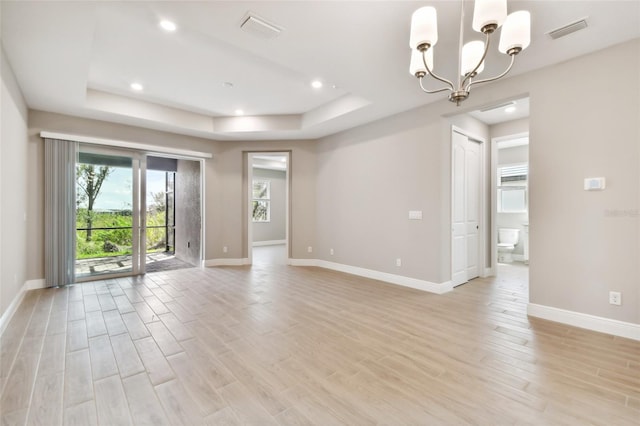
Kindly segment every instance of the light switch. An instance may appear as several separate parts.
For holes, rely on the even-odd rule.
[[[584,190],[589,191],[595,191],[604,190],[605,188],[605,178],[603,177],[600,177],[596,178],[585,178],[584,181]]]
[[[409,211],[409,219],[412,220],[422,220],[422,211]]]

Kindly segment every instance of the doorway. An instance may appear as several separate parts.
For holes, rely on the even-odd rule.
[[[147,201],[145,212],[146,216],[146,272],[153,272],[183,269],[199,265],[200,261],[202,220],[201,215],[201,195],[200,162],[193,160],[154,156],[148,156],[146,177]]]
[[[201,160],[163,157],[139,151],[80,144],[75,165],[75,206],[76,228],[74,237],[75,255],[75,281],[80,282],[99,279],[134,275],[185,268],[199,265],[201,256],[201,207]]]
[[[75,277],[77,281],[84,281],[107,275],[114,276],[136,275],[145,273],[145,251],[144,218],[138,214],[141,205],[145,205],[145,179],[141,179],[146,167],[146,158],[138,153],[126,151],[87,146],[80,144],[75,167],[75,207],[76,226],[75,237]]]
[[[266,264],[289,264],[289,226],[290,152],[254,152],[248,153],[247,160],[248,205],[247,226],[247,238],[248,262],[255,265]]]
[[[495,159],[492,163],[492,184],[494,225],[493,233],[495,237],[495,243],[493,247],[493,257],[496,261],[497,270],[510,266],[519,267],[526,267],[529,262],[529,159],[529,139],[528,132],[496,138],[492,142]]]
[[[454,127],[452,131],[452,228],[451,246],[452,266],[452,283],[454,287],[465,283],[481,275],[482,256],[481,243],[483,239],[481,234],[482,222],[482,186],[483,168],[482,141],[468,136],[461,130]]]

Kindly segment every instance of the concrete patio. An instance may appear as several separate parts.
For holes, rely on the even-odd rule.
[[[89,276],[128,272],[132,270],[132,255],[125,255],[123,256],[117,256],[76,260],[76,278],[85,278]],[[195,267],[193,265],[176,258],[174,254],[170,252],[158,252],[154,253],[150,253],[146,255],[146,272],[167,271]]]

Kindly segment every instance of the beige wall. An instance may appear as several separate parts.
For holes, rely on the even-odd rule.
[[[1,55],[0,76],[1,80],[0,133],[0,209],[0,317],[19,293],[27,278],[29,265],[27,253],[27,220],[32,219],[33,213],[27,209],[28,173],[29,147],[27,141],[27,107],[10,66],[6,60],[4,50],[0,48]]]
[[[640,324],[640,265],[638,201],[640,193],[639,117],[640,41],[635,40],[551,67],[475,88],[460,113],[473,110],[494,102],[530,96],[530,201],[530,301],[534,303]],[[319,257],[331,261],[442,283],[450,278],[450,198],[450,155],[448,123],[442,118],[454,114],[456,107],[443,100],[433,104],[320,140],[318,148],[317,204]],[[606,176],[609,188],[601,193],[582,191],[582,179],[591,176]],[[622,291],[624,303],[619,308],[608,304],[608,290]],[[616,81],[625,81],[625,97],[610,81],[610,69],[617,69]],[[423,210],[423,221],[408,221],[408,209]],[[611,211],[629,212],[625,217],[612,217]],[[395,268],[394,262],[397,257],[403,258],[403,267]],[[335,256],[327,254],[334,247]]]
[[[448,256],[448,251],[440,246],[448,243],[442,238],[443,228],[448,226],[448,194],[444,194],[446,176],[439,164],[450,162],[450,153],[444,139],[449,137],[449,123],[430,107],[414,110],[320,140],[318,147],[317,200],[317,232],[318,248],[316,257],[330,261],[439,283],[447,279],[441,265]],[[408,220],[408,210],[423,210],[423,220]],[[396,258],[402,259],[402,267],[396,267]],[[329,255],[330,249],[334,249],[334,256]]]
[[[640,168],[638,151],[640,147],[640,41],[636,40],[594,54],[539,71],[531,78],[530,155],[531,198],[530,219],[530,274],[532,302],[640,324],[639,222]],[[603,175],[607,180],[607,190],[600,192],[583,191],[583,178]],[[622,291],[623,306],[613,306],[607,302],[609,290]],[[611,215],[619,211],[631,213],[621,216]],[[620,87],[628,95],[620,95]]]
[[[491,138],[502,138],[506,136],[510,136],[519,135],[529,132],[529,118],[524,118],[500,123],[490,126],[490,132]]]
[[[528,163],[528,145],[521,146],[499,149],[498,153],[497,165],[506,165],[520,163]]]

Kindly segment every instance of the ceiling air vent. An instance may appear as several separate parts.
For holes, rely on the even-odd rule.
[[[515,102],[511,101],[508,102],[499,104],[500,105],[494,105],[486,107],[480,110],[480,112],[487,112],[499,109],[508,107],[509,106],[514,106],[515,104]]]
[[[272,39],[278,37],[283,30],[284,29],[250,12],[249,11],[242,20],[240,26],[242,29],[255,36],[265,39]]]
[[[559,28],[546,32],[554,40],[565,36],[588,27],[585,17],[574,22],[568,24]]]

